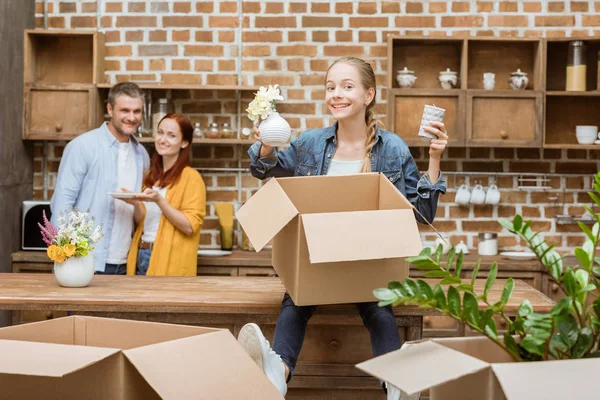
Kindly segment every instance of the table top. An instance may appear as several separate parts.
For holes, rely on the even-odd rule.
[[[49,310],[115,312],[159,312],[182,313],[249,314],[278,314],[285,289],[279,279],[271,277],[217,277],[209,276],[187,277],[163,277],[96,275],[90,285],[85,288],[64,288],[59,286],[53,274],[21,273],[23,274],[0,273],[0,309],[9,310]],[[514,292],[506,308],[508,313],[514,314],[523,300],[529,299],[534,309],[540,312],[548,312],[554,304],[552,300],[539,291],[520,280],[515,280]],[[440,315],[434,310],[420,309],[415,306],[394,307],[396,315]],[[319,307],[338,313],[350,312],[357,313],[354,305],[343,304]],[[489,295],[491,302],[499,300],[505,280],[497,280]],[[482,294],[485,283],[483,279],[476,281],[475,291]],[[435,284],[436,280],[427,280],[431,284]]]

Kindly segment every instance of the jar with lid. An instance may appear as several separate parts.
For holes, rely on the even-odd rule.
[[[228,123],[224,123],[222,126],[221,131],[221,138],[230,139],[234,137],[234,133],[232,129]]]
[[[208,129],[206,133],[206,137],[212,139],[217,139],[221,137],[221,132],[217,123],[214,122],[210,124]]]
[[[579,40],[569,42],[566,76],[566,91],[586,91],[586,46],[584,42]]]
[[[169,113],[169,103],[167,98],[158,98],[158,105],[156,109],[152,116],[152,132],[155,136],[158,130],[158,125],[162,118]]]
[[[198,121],[194,125],[193,137],[196,138],[202,138],[203,134],[202,132],[201,125]]]
[[[493,256],[498,254],[498,241],[496,233],[479,233],[478,238],[478,254],[486,256]]]

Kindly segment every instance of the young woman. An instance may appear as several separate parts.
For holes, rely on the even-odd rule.
[[[150,169],[143,181],[143,193],[126,201],[134,205],[134,218],[137,226],[127,260],[127,275],[178,276],[195,276],[197,272],[197,252],[202,224],[206,213],[206,194],[205,185],[199,173],[189,166],[190,147],[193,136],[193,127],[188,118],[179,114],[172,113],[165,116],[159,123],[155,138],[155,153],[152,158]]]
[[[260,142],[260,132],[256,131],[258,141],[249,150],[252,174],[261,180],[271,176],[328,175],[355,174],[361,172],[382,172],[401,191],[427,221],[431,222],[435,216],[439,194],[446,192],[446,185],[440,171],[440,158],[446,146],[448,137],[443,123],[433,122],[425,129],[438,137],[429,144],[429,167],[427,173],[421,177],[408,147],[399,136],[381,129],[374,113],[376,92],[375,75],[370,65],[361,59],[345,56],[333,63],[327,72],[325,86],[325,98],[327,106],[337,122],[331,127],[306,131],[291,143],[288,148],[277,153],[273,148]],[[256,324],[247,324],[240,331],[238,340],[283,395],[287,392],[287,383],[292,376],[303,342],[307,323],[316,306],[296,306],[286,292],[275,331],[272,349]],[[401,342],[391,307],[378,307],[376,302],[356,304],[357,308],[370,335],[375,357],[401,348]],[[387,399],[400,399],[400,391],[390,385]],[[420,214],[416,213],[416,219],[425,224]]]

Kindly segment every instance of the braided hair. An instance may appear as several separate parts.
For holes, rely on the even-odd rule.
[[[342,57],[335,61],[329,68],[327,72],[335,65],[339,63],[345,63],[353,66],[358,70],[362,85],[366,90],[373,88],[375,92],[373,99],[367,106],[365,115],[366,131],[366,152],[362,167],[360,172],[371,172],[371,152],[375,142],[377,124],[383,127],[383,123],[377,118],[374,110],[376,103],[376,80],[374,72],[370,64],[360,58],[352,57]]]

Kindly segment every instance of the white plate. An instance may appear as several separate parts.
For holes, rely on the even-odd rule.
[[[203,256],[220,256],[231,255],[233,251],[219,250],[215,250],[207,249],[205,250],[198,250],[198,255]]]
[[[508,252],[501,252],[500,255],[507,258],[511,260],[534,260],[537,258],[536,254],[531,252],[510,251]]]
[[[143,194],[143,193],[123,192],[110,192],[107,194],[111,196],[114,198],[123,199],[127,199],[132,198],[135,196]]]

